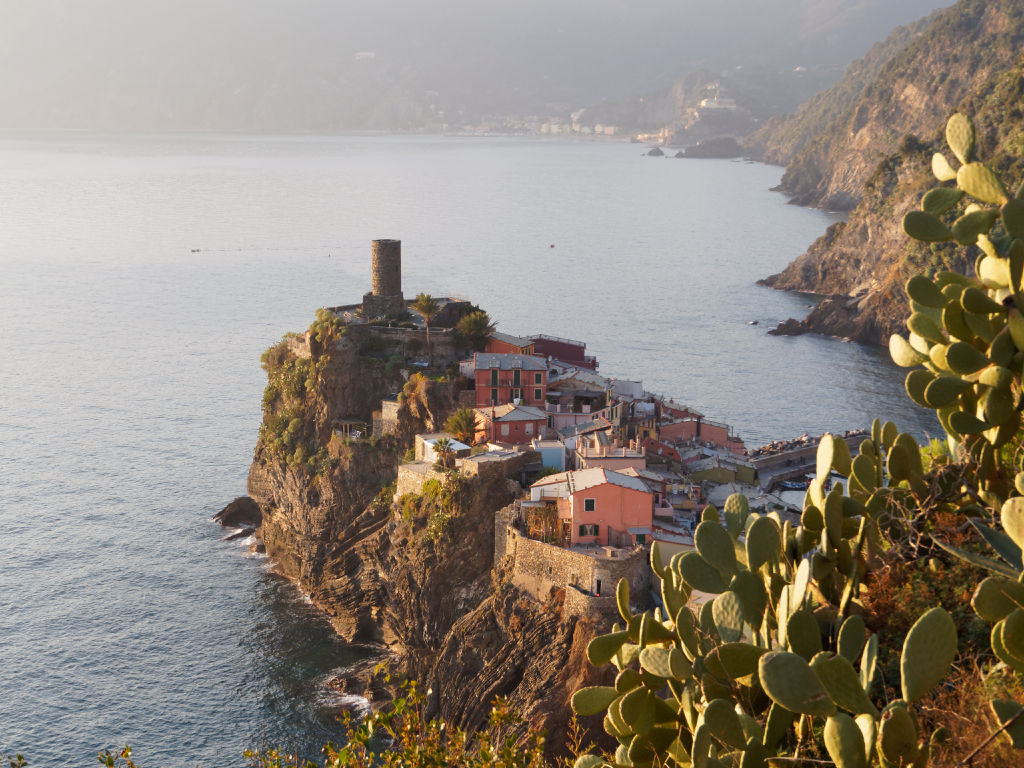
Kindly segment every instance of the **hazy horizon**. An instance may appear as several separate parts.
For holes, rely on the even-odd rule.
[[[457,119],[458,111],[516,113],[567,110],[663,88],[693,68],[844,66],[899,24],[910,22],[942,4],[933,0],[773,0],[764,3],[747,0],[652,0],[628,6],[610,0],[545,2],[530,0],[504,5],[445,0],[429,4],[388,0],[365,6],[322,0],[253,0],[243,5],[225,0],[163,2],[156,0],[40,0],[30,3],[0,0],[0,96],[9,107],[0,114],[0,130],[188,130],[317,130],[402,127],[424,121],[441,108]]]

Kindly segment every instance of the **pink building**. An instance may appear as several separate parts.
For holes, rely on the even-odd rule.
[[[547,501],[556,503],[562,531],[562,539],[572,545],[596,544],[601,546],[626,547],[649,544],[652,532],[654,497],[642,480],[615,471],[595,468],[561,473],[542,478],[531,486],[531,500],[535,502]]]

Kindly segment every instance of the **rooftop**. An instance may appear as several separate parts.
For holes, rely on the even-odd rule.
[[[491,334],[492,339],[514,345],[520,347],[527,347],[533,344],[533,339],[525,337],[516,336],[512,334],[502,333],[504,332],[496,331]]]
[[[546,420],[547,416],[545,412],[534,407],[510,404],[485,407],[474,409],[486,419],[501,422]]]
[[[564,438],[569,438],[589,433],[594,431],[611,429],[613,424],[603,417],[598,417],[597,419],[566,427],[558,431],[559,435]]]
[[[503,353],[475,353],[474,358],[474,364],[475,370],[486,370],[496,368],[503,370],[512,370],[517,369],[543,371],[548,370],[544,358],[526,355]]]
[[[646,493],[650,492],[644,482],[638,478],[614,471],[601,468],[592,468],[583,470],[569,471],[550,475],[535,482],[531,487],[535,487],[559,484],[566,484],[568,492],[572,494],[605,484],[611,484]]]

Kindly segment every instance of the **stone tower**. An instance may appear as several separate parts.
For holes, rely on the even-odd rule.
[[[401,240],[379,239],[372,241],[372,291],[363,296],[363,316],[368,319],[399,314],[406,310],[406,306],[401,287]]]

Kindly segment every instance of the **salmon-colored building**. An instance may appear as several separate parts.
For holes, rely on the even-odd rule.
[[[536,438],[542,438],[546,429],[547,417],[543,411],[533,407],[506,404],[476,409],[476,443],[487,442],[514,444],[518,445],[532,442]]]
[[[547,374],[546,361],[542,358],[527,355],[499,353],[475,353],[473,367],[477,408],[515,403],[538,408],[542,410],[546,408]]]
[[[649,544],[652,533],[654,496],[642,480],[615,471],[595,468],[561,473],[542,478],[531,486],[531,500],[536,502],[547,501],[555,503],[562,531],[561,539],[572,545],[596,544],[601,546],[626,547]]]

